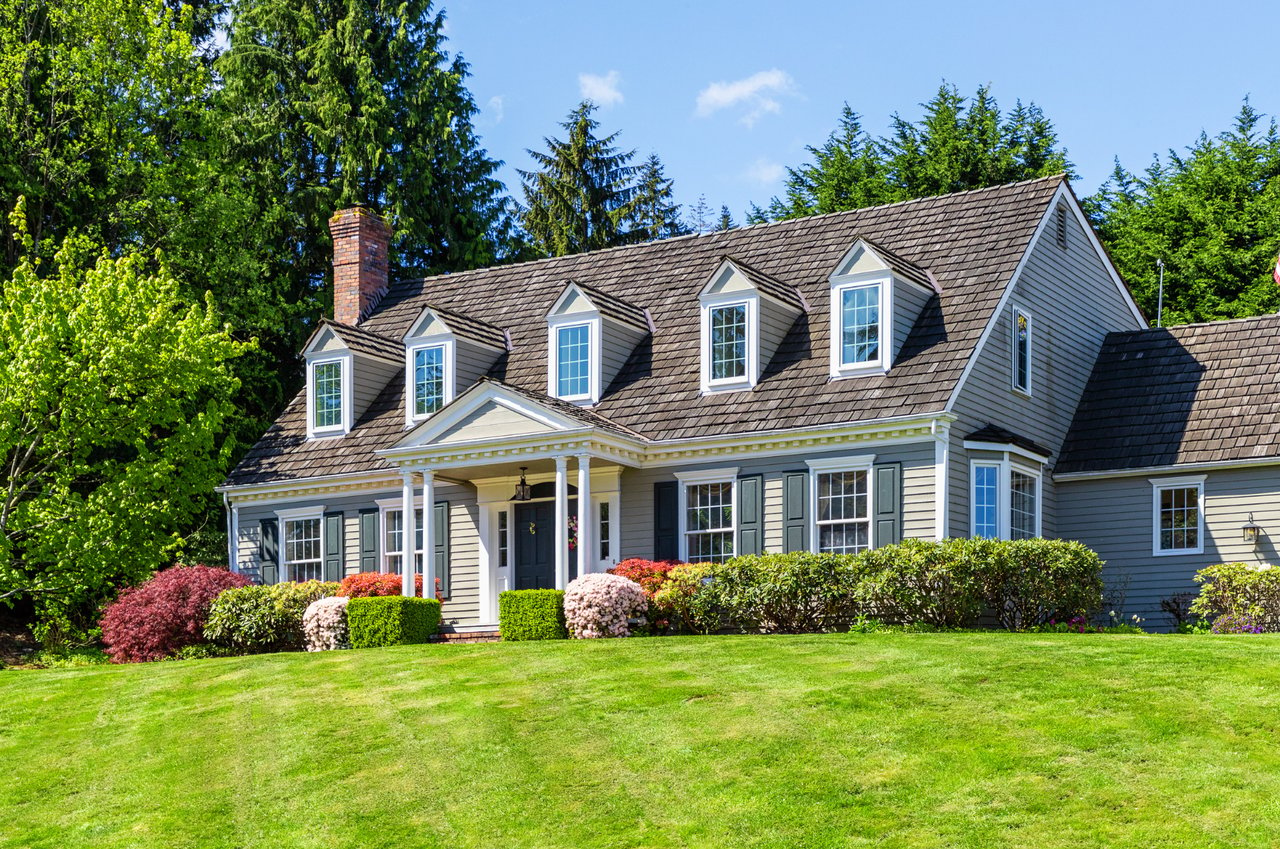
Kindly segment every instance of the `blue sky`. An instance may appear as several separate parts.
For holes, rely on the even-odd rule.
[[[1054,121],[1081,178],[1076,189],[1088,195],[1108,176],[1117,155],[1128,168],[1145,167],[1154,152],[1189,144],[1203,128],[1213,134],[1227,127],[1246,93],[1262,112],[1280,111],[1280,83],[1274,39],[1280,12],[1261,3],[1165,4],[1103,3],[970,3],[653,2],[643,3],[567,2],[545,3],[454,0],[444,6],[451,49],[461,52],[472,66],[471,89],[481,110],[478,126],[490,154],[507,162],[502,175],[513,195],[519,191],[514,168],[528,166],[526,149],[559,132],[557,123],[586,94],[598,103],[604,131],[620,130],[623,146],[660,154],[686,206],[703,193],[714,207],[727,203],[739,221],[749,202],[765,203],[780,191],[783,167],[804,161],[804,147],[826,139],[847,99],[873,134],[885,133],[892,111],[913,118],[944,78],[968,94],[986,82],[1006,110],[1017,98],[1038,103]]]

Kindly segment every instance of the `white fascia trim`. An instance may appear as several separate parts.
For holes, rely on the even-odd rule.
[[[1205,522],[1205,504],[1204,485],[1207,475],[1197,475],[1171,478],[1156,478],[1148,480],[1152,485],[1152,557],[1171,557],[1204,554]],[[1192,548],[1163,550],[1160,546],[1160,495],[1164,489],[1196,488],[1197,492],[1197,546]]]
[[[405,400],[406,428],[410,428],[436,414],[417,415],[415,409],[416,404],[414,359],[417,351],[436,347],[443,348],[444,380],[443,396],[441,408],[451,403],[454,398],[456,387],[456,339],[452,334],[422,337],[406,340],[405,361]]]
[[[582,406],[591,406],[599,401],[601,393],[602,324],[601,315],[595,311],[585,311],[548,317],[548,370],[547,395],[571,403]],[[562,396],[558,395],[558,358],[559,354],[558,333],[561,328],[584,326],[588,327],[589,363],[589,392],[584,395]]]
[[[1206,462],[1107,470],[1062,473],[1053,475],[1055,481],[1076,481],[1112,478],[1141,477],[1146,475],[1201,470],[1209,471],[1271,466],[1280,465],[1280,456],[1223,461],[1210,461]]]
[[[713,483],[723,483],[737,481],[739,467],[725,467],[723,468],[694,470],[674,472],[674,476],[683,486]]]
[[[354,357],[349,350],[343,353],[316,355],[306,359],[306,397],[307,436],[308,440],[342,436],[350,432],[353,425],[353,401]],[[314,375],[316,367],[333,362],[340,363],[341,396],[341,425],[317,429],[314,425]]]
[[[1010,379],[1012,391],[1026,398],[1033,397],[1034,375],[1035,321],[1032,313],[1026,308],[1015,302],[1012,306],[1009,317],[1010,321]],[[1028,355],[1027,366],[1027,384],[1025,388],[1018,386],[1017,381],[1018,353],[1017,328],[1019,314],[1027,320]]]
[[[894,333],[894,276],[888,271],[877,270],[845,275],[833,275],[830,279],[829,313],[830,327],[830,376],[833,380],[888,373],[890,368]],[[875,360],[863,363],[843,364],[842,357],[843,314],[840,303],[842,293],[848,289],[878,287],[879,330],[878,355]]]
[[[863,454],[840,457],[815,459],[807,461],[807,466],[812,473],[828,473],[869,470],[874,465],[876,454]]]
[[[1109,256],[1099,242],[1082,210],[1064,180],[1059,186],[1041,218],[1023,254],[1005,286],[1002,296],[975,345],[944,409],[951,412],[964,388],[984,346],[997,324],[1004,316],[1017,284],[1042,235],[1060,202],[1066,200],[1068,208],[1072,210],[1107,272],[1130,309],[1135,321],[1135,329],[1146,329],[1148,325],[1115,268]]]
[[[1016,445],[1004,443],[996,443],[974,440],[963,440],[963,447],[967,450],[991,451],[1015,455],[1043,465],[1049,461],[1049,455],[1043,455]]]
[[[761,369],[759,362],[759,312],[760,298],[757,292],[734,291],[715,295],[700,295],[700,385],[702,394],[710,394],[719,392],[748,390],[754,387],[758,381]],[[711,378],[710,324],[712,309],[741,305],[745,307],[747,328],[745,374],[741,377],[715,380]]]

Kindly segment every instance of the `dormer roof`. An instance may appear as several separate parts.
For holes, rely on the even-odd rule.
[[[458,337],[502,351],[509,350],[509,341],[507,333],[501,329],[478,319],[473,318],[457,311],[434,305],[426,305],[404,335],[404,339],[415,338],[429,334],[426,328],[437,322],[443,326],[443,331]]]
[[[865,267],[865,261],[860,264],[859,260],[864,252],[868,252],[872,264],[877,264],[900,278],[917,284],[938,294],[941,290],[936,280],[928,270],[906,259],[897,253],[863,236],[858,236],[832,272],[832,277],[848,274],[860,267]]]
[[[596,287],[587,285],[574,280],[567,280],[563,290],[548,313],[548,317],[555,316],[575,293],[579,293],[589,303],[592,308],[603,316],[633,327],[647,333],[651,328],[649,317],[646,311],[614,295],[608,293]]]
[[[704,295],[713,284],[727,264],[737,270],[760,293],[790,307],[803,311],[806,307],[804,301],[794,286],[790,286],[777,278],[739,259],[727,255],[720,257],[721,261],[711,279],[703,290]]]
[[[308,339],[301,352],[304,356],[322,347],[332,338],[339,340],[341,344],[354,353],[398,363],[404,359],[403,347],[401,343],[364,328],[343,324],[327,319],[323,319]]]

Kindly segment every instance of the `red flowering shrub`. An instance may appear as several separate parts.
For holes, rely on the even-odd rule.
[[[203,629],[213,600],[224,590],[249,585],[249,579],[224,569],[196,565],[178,567],[159,572],[141,585],[125,590],[105,611],[101,625],[107,653],[115,663],[154,661],[167,657],[188,646],[204,642]]]
[[[336,595],[349,598],[402,595],[402,576],[394,573],[362,572],[344,577]],[[415,592],[419,597],[422,593],[422,575],[415,575]]]
[[[656,635],[666,633],[670,630],[670,615],[654,603],[654,598],[668,582],[671,570],[684,564],[679,561],[653,561],[640,558],[627,558],[607,572],[626,578],[640,585],[649,601],[647,618],[649,633]]]

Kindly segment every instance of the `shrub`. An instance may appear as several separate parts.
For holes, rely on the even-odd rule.
[[[610,574],[619,575],[639,584],[649,600],[646,617],[648,621],[647,634],[664,634],[671,629],[671,621],[655,602],[655,598],[668,581],[671,570],[681,565],[681,561],[654,561],[637,558],[628,558],[607,572]]]
[[[1268,567],[1256,567],[1242,563],[1228,563],[1209,566],[1197,572],[1195,579],[1201,586],[1198,596],[1191,604],[1190,611],[1204,619],[1215,620],[1225,615],[1251,617],[1265,631],[1280,631],[1280,570]]]
[[[237,653],[234,649],[205,642],[184,647],[173,655],[169,660],[189,660],[219,658],[233,656]]]
[[[579,639],[630,636],[629,619],[644,616],[649,604],[648,597],[636,582],[618,575],[602,573],[584,575],[569,583],[564,596],[564,616],[570,635]]]
[[[306,609],[303,616],[303,627],[306,651],[320,651],[350,648],[350,639],[346,611],[349,599],[341,596],[316,599]]]
[[[248,578],[224,569],[196,565],[177,567],[160,572],[139,586],[125,590],[116,601],[106,608],[102,621],[103,641],[112,660],[117,663],[160,660],[187,646],[203,641],[203,629],[214,599],[224,590],[248,585]]]
[[[1078,542],[1037,538],[1005,542],[985,541],[966,541],[975,545],[971,554],[979,558],[984,576],[986,602],[1004,627],[1010,630],[1022,630],[1054,620],[1062,621],[1087,615],[1101,606],[1103,586],[1101,572],[1103,563],[1094,552]]]
[[[668,572],[666,580],[654,596],[653,603],[659,614],[674,629],[692,633],[705,633],[720,628],[720,616],[715,600],[706,588],[710,584],[716,566],[711,563],[680,564]]]
[[[856,616],[856,592],[863,564],[854,556],[797,552],[793,553],[741,556],[709,570],[709,578],[698,591],[705,618],[710,614],[720,614],[720,626],[739,631],[774,633],[803,633],[828,631],[847,626]]]
[[[339,587],[336,583],[309,581],[300,583],[288,582],[262,586],[241,587],[224,592],[213,602],[205,629],[205,637],[212,642],[246,652],[300,650],[303,646],[302,616],[309,604],[317,599],[334,595]]]
[[[1215,618],[1210,629],[1212,634],[1263,634],[1263,628],[1257,617],[1243,613],[1227,613]]]
[[[436,599],[398,596],[355,597],[349,600],[346,609],[351,647],[362,648],[426,643],[438,630],[441,620],[441,603]]]
[[[909,539],[900,543],[862,552],[857,558],[859,575],[854,593],[860,613],[904,624],[922,623],[941,628],[957,628],[975,625],[986,605],[984,578],[1001,543],[983,539],[951,539],[940,542]]]
[[[392,573],[362,572],[345,577],[340,584],[336,595],[351,598],[360,597],[393,596],[402,595],[402,575]],[[415,575],[415,592],[419,597],[422,593],[422,575]]]
[[[40,651],[31,659],[30,663],[33,667],[48,669],[57,669],[74,668],[107,664],[113,661],[105,651],[92,647],[60,647]],[[178,649],[178,654],[187,649]]]
[[[564,612],[564,591],[551,589],[503,591],[499,597],[499,626],[501,637],[504,641],[515,641],[564,639],[568,636]]]

